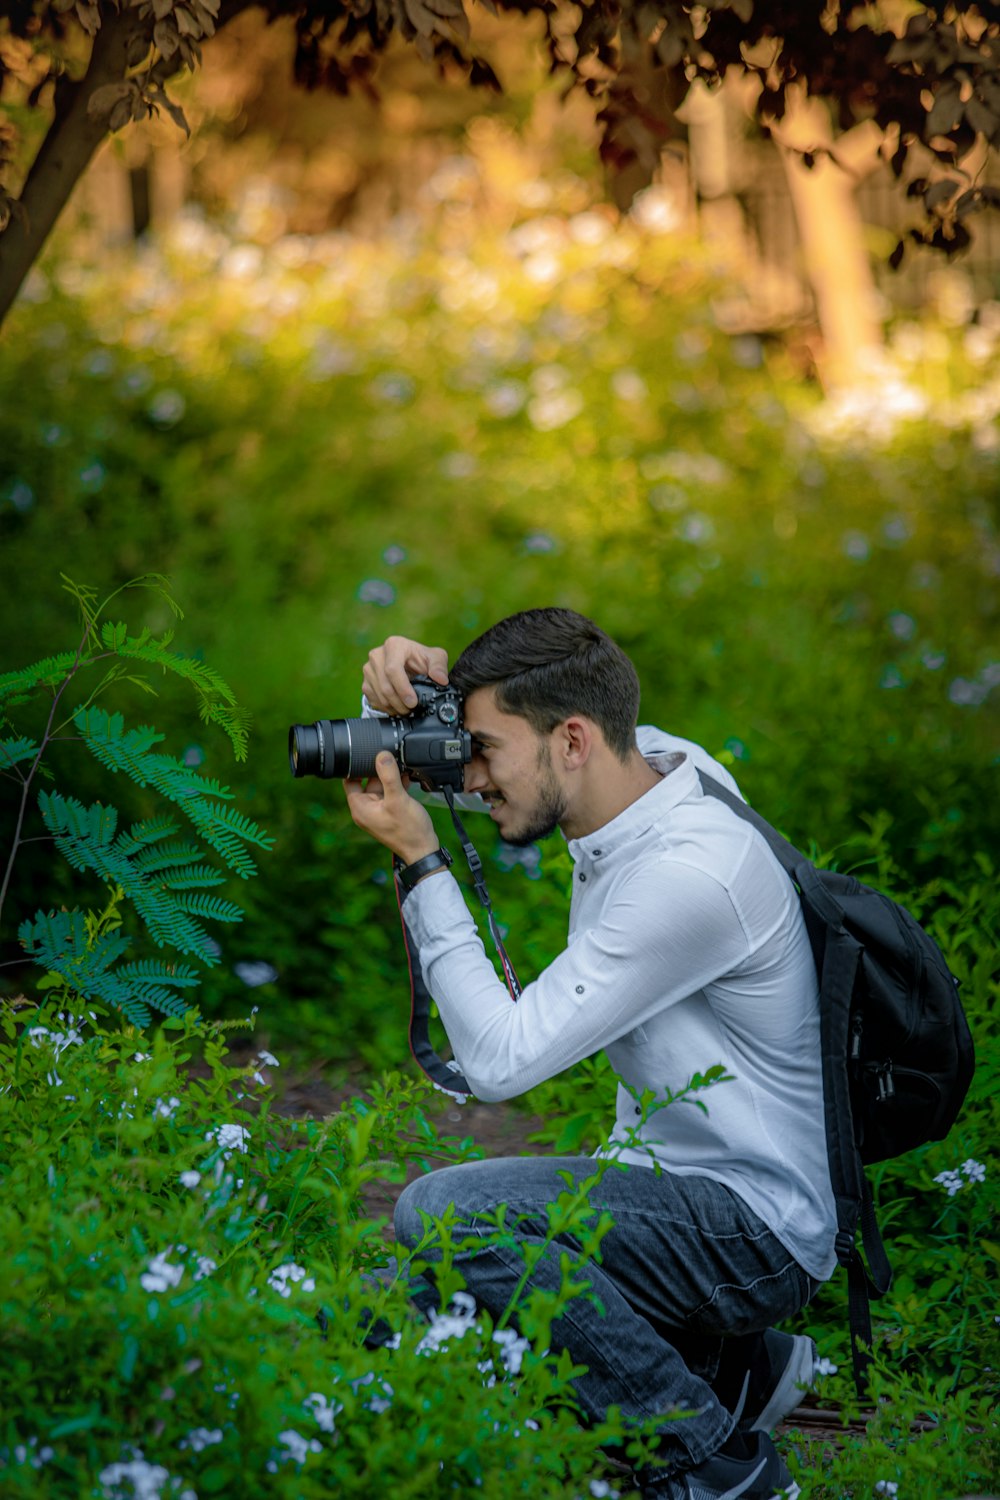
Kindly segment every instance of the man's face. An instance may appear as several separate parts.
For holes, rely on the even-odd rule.
[[[494,689],[488,687],[474,690],[465,701],[464,721],[473,741],[473,757],[465,772],[465,791],[480,793],[491,805],[491,815],[504,841],[521,847],[551,834],[566,813],[566,798],[553,768],[548,737],[537,732],[524,717],[501,712],[496,705]]]

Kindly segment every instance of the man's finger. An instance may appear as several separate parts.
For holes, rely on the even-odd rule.
[[[426,674],[441,685],[448,684],[448,654],[443,648],[427,648],[427,659]]]
[[[392,754],[388,752],[380,752],[376,758],[375,767],[381,785],[385,801],[406,795],[403,786],[398,766]]]

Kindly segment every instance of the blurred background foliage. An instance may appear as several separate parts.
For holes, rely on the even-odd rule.
[[[182,152],[173,124],[145,124],[112,143],[12,315],[0,356],[0,616],[10,667],[74,642],[58,572],[107,592],[143,571],[167,572],[186,613],[177,645],[206,655],[257,717],[249,764],[240,770],[169,695],[128,709],[169,731],[167,749],[225,781],[278,842],[201,1000],[211,1014],[245,1007],[244,974],[261,981],[270,1032],[330,1057],[391,1064],[401,1051],[405,969],[385,859],[349,825],[338,786],[289,779],[284,743],[289,722],[356,713],[363,656],[391,632],[459,649],[470,637],[513,609],[559,602],[593,615],[634,657],[644,686],[643,718],[700,741],[732,767],[753,802],[792,837],[862,869],[890,859],[914,886],[958,875],[997,843],[996,740],[1000,310],[988,257],[972,277],[935,259],[879,305],[887,345],[866,383],[824,396],[813,381],[810,321],[763,317],[760,258],[748,266],[694,203],[685,161],[672,156],[626,215],[607,202],[586,105],[543,79],[528,23],[478,21],[505,84],[504,97],[434,82],[419,59],[390,47],[380,77],[380,104],[286,88],[292,33],[246,15],[211,42],[205,68],[179,85],[194,134]],[[561,841],[515,856],[479,829],[513,953],[528,978],[562,946],[568,875]],[[36,844],[19,855],[20,917],[44,901],[79,900]],[[154,230],[115,248],[114,193],[148,171]],[[102,795],[95,770],[75,765],[81,794]],[[150,609],[135,624],[168,625]]]

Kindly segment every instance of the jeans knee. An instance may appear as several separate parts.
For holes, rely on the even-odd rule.
[[[425,1223],[420,1211],[433,1217],[443,1211],[445,1205],[434,1179],[441,1173],[433,1173],[417,1179],[407,1185],[396,1204],[394,1212],[394,1228],[396,1239],[409,1248],[415,1246],[425,1234]]]

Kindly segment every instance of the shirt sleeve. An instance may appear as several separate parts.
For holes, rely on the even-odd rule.
[[[458,1063],[476,1096],[488,1103],[514,1097],[604,1047],[665,1008],[693,994],[746,959],[751,947],[726,888],[705,872],[671,858],[625,882],[604,907],[599,923],[579,933],[569,947],[513,1003],[489,960],[456,881],[449,875],[434,875],[417,885],[405,903],[405,917],[416,944],[425,981],[436,1002]]]

